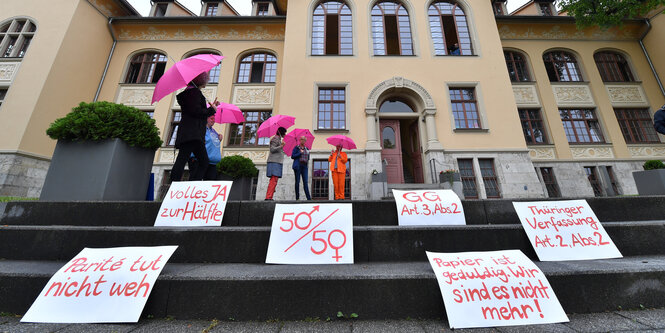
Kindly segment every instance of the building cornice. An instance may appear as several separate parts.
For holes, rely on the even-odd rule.
[[[286,16],[205,16],[183,17],[113,17],[113,24],[144,24],[148,25],[161,24],[171,24],[175,25],[188,24],[224,24],[228,23],[233,24],[255,24],[286,23]]]

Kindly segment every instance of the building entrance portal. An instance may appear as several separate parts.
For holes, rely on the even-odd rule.
[[[420,138],[419,134],[418,121],[419,117],[406,103],[399,100],[393,100],[389,101],[385,101],[381,106],[379,111],[380,115],[379,131],[380,135],[381,155],[387,177],[388,183],[423,183],[423,173]]]

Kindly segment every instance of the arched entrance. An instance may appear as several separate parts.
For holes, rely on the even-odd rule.
[[[379,123],[381,151],[381,157],[384,162],[384,172],[386,172],[388,183],[423,183],[422,152],[420,141],[418,121],[420,116],[409,105],[409,101],[401,98],[394,98],[383,101],[379,109],[379,115],[380,119]]]

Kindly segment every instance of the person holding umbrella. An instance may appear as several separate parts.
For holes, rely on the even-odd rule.
[[[294,147],[292,151],[291,157],[294,161],[292,167],[294,171],[295,177],[295,194],[296,200],[299,200],[299,189],[300,177],[303,181],[304,190],[307,200],[311,200],[310,193],[308,187],[308,164],[310,152],[306,145],[307,141],[307,137],[301,136],[299,139],[299,145]]]
[[[266,176],[270,178],[266,195],[265,200],[273,200],[273,196],[277,185],[278,179],[282,177],[282,167],[283,159],[282,148],[284,144],[283,138],[286,133],[286,128],[282,127],[279,127],[276,132],[275,136],[272,137],[270,141],[270,150],[267,161]]]
[[[184,167],[192,153],[193,153],[198,162],[199,167],[194,170],[190,170],[190,175],[189,180],[203,180],[209,160],[206,149],[205,142],[207,118],[214,115],[216,111],[215,107],[220,103],[216,100],[212,103],[211,107],[206,107],[206,100],[200,89],[206,86],[209,78],[207,71],[200,74],[193,79],[182,92],[176,96],[178,103],[181,107],[182,114],[175,143],[175,147],[179,149],[178,155],[172,168],[170,176],[171,181],[180,181],[183,173]]]
[[[334,188],[335,200],[343,200],[345,197],[344,192],[345,186],[346,163],[348,159],[346,152],[342,152],[342,145],[338,144],[335,149],[332,150],[331,154],[328,159],[330,163],[330,169],[332,176]]]
[[[215,117],[214,115],[207,118],[206,134],[205,139],[205,145],[209,162],[208,166],[203,166],[199,165],[198,161],[193,154],[190,157],[189,164],[190,172],[197,169],[197,167],[201,167],[205,169],[203,180],[217,180],[218,173],[217,172],[217,165],[221,160],[221,143],[223,139],[223,135],[217,132],[213,127],[216,115]]]

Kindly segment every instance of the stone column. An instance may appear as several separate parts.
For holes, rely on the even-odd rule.
[[[425,117],[426,129],[427,144],[426,148],[429,152],[429,150],[442,150],[443,148],[441,144],[438,139],[434,115],[436,114],[436,109],[424,109],[423,116]]]
[[[366,108],[366,117],[367,135],[366,150],[382,150],[380,145],[376,134],[377,132],[377,108]]]

